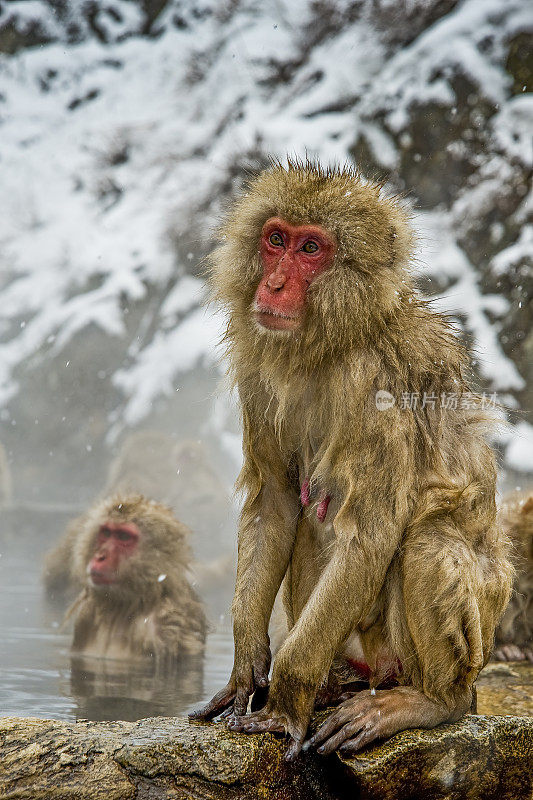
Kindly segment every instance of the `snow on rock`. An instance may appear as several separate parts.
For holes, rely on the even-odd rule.
[[[220,315],[196,308],[179,324],[168,333],[156,332],[152,341],[142,350],[133,366],[128,369],[118,370],[113,377],[113,381],[129,399],[124,408],[122,422],[132,427],[147,415],[154,400],[161,393],[171,394],[174,389],[174,381],[177,374],[194,368],[201,359],[213,360],[215,355],[215,344],[222,335],[222,319]]]
[[[386,28],[386,7],[378,18],[375,3],[242,0],[236,4],[165,2],[159,13],[147,12],[148,4],[117,0],[87,4],[80,0],[66,4],[27,0],[1,5],[0,25],[11,31],[11,53],[0,57],[0,292],[0,403],[13,402],[36,353],[40,359],[58,359],[75,336],[92,325],[116,342],[128,336],[127,315],[131,305],[147,303],[152,310],[143,332],[129,343],[126,362],[115,364],[106,378],[121,396],[110,416],[110,428],[140,424],[158,395],[171,395],[178,375],[216,361],[221,322],[215,311],[198,310],[204,294],[198,261],[207,250],[223,203],[241,184],[246,166],[262,166],[269,155],[315,155],[327,162],[351,160],[355,142],[364,134],[376,162],[389,169],[400,163],[399,136],[415,104],[432,102],[452,108],[457,99],[448,77],[458,67],[497,110],[489,125],[501,165],[491,179],[494,191],[510,159],[531,160],[531,98],[509,96],[510,79],[503,68],[506,40],[526,25],[529,0],[462,0],[402,48]],[[482,376],[494,390],[519,391],[525,382],[498,339],[498,321],[509,305],[504,296],[483,292],[476,268],[454,238],[456,207],[413,215],[422,243],[417,271],[429,279],[447,277],[438,307],[456,314],[473,338]],[[494,269],[505,270],[509,260],[532,249],[531,235],[526,228],[494,258]],[[459,199],[467,213],[488,197],[485,183],[482,190],[471,185]],[[223,423],[219,433],[233,451],[235,442]],[[513,463],[524,452],[510,446]]]

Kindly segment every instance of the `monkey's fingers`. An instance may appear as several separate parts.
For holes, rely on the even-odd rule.
[[[266,658],[258,659],[254,662],[253,669],[254,682],[257,687],[264,688],[268,687],[269,681],[270,659],[270,653]]]
[[[327,740],[336,735],[337,732],[342,729],[349,723],[358,720],[364,712],[364,708],[357,712],[347,704],[340,707],[326,719],[313,736],[309,740],[305,742],[304,751],[317,746],[320,753],[321,747]]]
[[[370,721],[368,721],[355,737],[349,739],[339,746],[339,753],[343,756],[348,757],[357,752],[366,745],[382,737],[379,726],[374,724]]]
[[[338,748],[342,746],[350,740],[356,741],[361,734],[368,730],[367,725],[367,721],[365,717],[361,717],[360,719],[352,720],[347,723],[317,748],[317,752],[323,755],[328,755],[333,752]]]
[[[247,710],[249,699],[254,690],[253,686],[249,684],[241,684],[237,686],[234,704],[234,713],[237,718],[245,715]]]
[[[233,715],[228,725],[231,730],[238,731],[242,731],[246,733],[258,733],[267,732],[286,733],[286,728],[281,718],[265,709],[254,712],[248,715],[239,716]]]
[[[295,760],[302,750],[303,745],[305,736],[305,733],[295,738],[291,737],[289,743],[287,750],[284,757],[285,761],[290,762],[296,761]]]
[[[274,733],[285,734],[286,732],[283,722],[275,718],[270,717],[260,721],[255,721],[249,722],[248,717],[236,722],[238,729],[248,734],[261,733],[269,732]]]
[[[189,719],[193,721],[196,720],[210,720],[232,707],[235,699],[235,690],[229,685],[220,691],[202,708],[189,714]]]
[[[237,732],[243,731],[248,722],[251,715],[241,714],[243,715],[237,715],[235,712],[230,715],[227,725],[230,730]]]

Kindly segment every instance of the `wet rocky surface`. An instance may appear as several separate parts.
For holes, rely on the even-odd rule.
[[[487,665],[480,675],[477,684],[477,709],[479,714],[496,715],[516,715],[533,716],[533,664],[529,662],[515,662],[509,663],[495,662]]]
[[[209,800],[244,798],[266,798],[274,800],[340,800],[344,797],[365,800],[439,800],[446,797],[455,800],[529,800],[533,795],[533,665],[524,663],[490,664],[480,677],[478,689],[478,715],[467,715],[462,721],[430,730],[406,731],[381,744],[367,748],[351,759],[304,754],[294,765],[283,760],[286,744],[270,734],[251,736],[232,733],[223,724],[191,723],[182,718],[154,718],[131,722],[90,722],[82,719],[75,723],[36,719],[6,718],[0,720],[0,797],[32,800],[64,798],[120,800],[128,798],[155,798]]]

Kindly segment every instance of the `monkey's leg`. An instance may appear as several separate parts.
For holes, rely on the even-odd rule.
[[[406,538],[403,551],[402,570],[396,575],[402,582],[404,618],[398,631],[392,631],[392,640],[403,636],[405,641],[403,657],[407,665],[414,664],[413,668],[404,676],[411,684],[389,690],[365,691],[343,703],[310,740],[309,746],[318,746],[318,752],[327,754],[338,748],[346,754],[355,752],[372,741],[386,737],[405,729],[416,727],[430,728],[443,722],[458,720],[471,706],[474,680],[487,658],[495,625],[509,588],[509,574],[500,573],[497,560],[475,552],[452,523],[443,521],[440,527],[436,525]]]
[[[310,511],[300,517],[297,530],[296,539],[289,569],[283,587],[285,609],[289,628],[292,628],[304,609],[329,560],[329,540],[325,544],[322,527],[318,525],[314,517],[310,519]],[[332,664],[327,677],[318,688],[315,700],[315,710],[335,705],[346,692],[344,663]],[[278,646],[274,652],[280,650]]]
[[[349,635],[374,605],[400,540],[402,529],[395,520],[390,508],[372,517],[356,513],[356,500],[349,498],[333,522],[335,538],[330,549],[331,557],[318,582],[275,659],[268,702],[263,710],[247,716],[236,717],[228,723],[231,729],[252,733],[266,731],[287,732],[291,738],[286,756],[287,761],[295,760],[304,741],[318,688],[327,676],[334,658]]]
[[[276,480],[263,485],[259,494],[246,499],[241,516],[238,539],[238,564],[235,594],[232,606],[235,649],[234,666],[228,684],[203,708],[189,715],[191,719],[211,719],[231,708],[238,715],[245,715],[249,699],[256,689],[265,689],[268,685],[268,677],[271,659],[268,633],[268,626],[274,602],[289,562],[293,546],[299,510],[298,496],[288,488],[284,490]]]
[[[284,603],[291,629],[299,618],[329,561],[328,549],[321,541],[314,522],[310,521],[306,515],[302,515],[298,522],[296,536],[289,569],[284,587]]]

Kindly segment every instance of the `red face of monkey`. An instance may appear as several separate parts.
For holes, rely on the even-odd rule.
[[[331,235],[318,225],[304,225],[294,226],[275,216],[263,225],[260,243],[260,250],[263,267],[263,275],[255,295],[254,312],[255,319],[262,327],[276,331],[292,331],[299,328],[303,320],[307,289],[315,278],[331,266],[336,245]]]
[[[133,522],[119,523],[108,521],[100,527],[96,542],[96,548],[87,568],[91,583],[95,586],[109,586],[117,582],[119,575],[119,569],[122,562],[130,557],[138,548],[140,536],[140,529]]]

